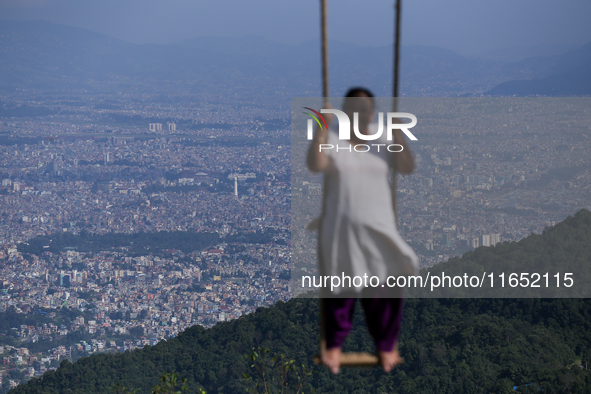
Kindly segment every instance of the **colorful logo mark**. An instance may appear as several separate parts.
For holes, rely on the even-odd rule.
[[[318,120],[318,116],[322,121],[327,130],[328,130],[328,127],[326,122],[322,115],[318,112],[308,107],[303,107],[303,108],[313,112],[314,114],[307,112],[302,112],[312,117],[318,124],[321,130],[323,130],[322,124],[321,124],[319,118]]]

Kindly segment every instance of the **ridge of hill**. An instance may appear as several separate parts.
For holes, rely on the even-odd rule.
[[[568,217],[554,226],[545,228],[541,235],[533,233],[529,236],[516,242],[505,242],[486,247],[481,247],[465,253],[460,257],[455,257],[426,269],[421,270],[421,274],[441,277],[444,272],[446,276],[472,276],[485,277],[484,283],[480,286],[447,286],[432,289],[428,287],[408,289],[414,297],[468,297],[521,298],[525,297],[538,298],[572,297],[581,298],[591,298],[591,290],[587,284],[591,281],[591,211],[582,209],[573,216]],[[509,282],[510,275],[518,280]],[[521,276],[527,276],[528,284]],[[571,277],[573,282],[563,279]],[[500,275],[504,275],[505,281],[501,280]]]

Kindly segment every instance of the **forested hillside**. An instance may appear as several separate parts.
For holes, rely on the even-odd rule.
[[[591,302],[587,300],[558,299],[554,300],[518,299],[407,299],[400,350],[407,362],[387,376],[379,369],[347,369],[335,378],[322,368],[308,381],[317,393],[363,393],[367,392],[406,393],[499,393],[512,391],[513,386],[532,383],[548,392],[585,393],[591,385],[591,372],[585,368],[591,357]],[[230,322],[221,323],[208,330],[195,325],[175,338],[141,350],[114,355],[97,355],[71,363],[65,360],[57,371],[48,373],[16,388],[10,393],[109,393],[117,382],[144,392],[156,384],[161,373],[174,371],[187,378],[192,393],[202,386],[209,393],[246,393],[246,382],[241,375],[249,369],[245,356],[256,346],[267,348],[276,354],[283,353],[301,363],[312,365],[311,359],[317,349],[318,327],[318,300],[295,299],[269,308],[261,308],[255,313]],[[363,325],[363,316],[359,313],[356,317],[356,326],[345,346],[350,350],[372,350],[371,341]]]
[[[588,393],[591,387],[591,372],[587,369],[591,356],[591,299],[529,299],[488,298],[484,299],[406,299],[400,350],[406,362],[389,375],[378,369],[347,369],[335,377],[323,368],[313,366],[312,359],[318,348],[318,301],[314,299],[293,299],[228,322],[220,323],[210,329],[194,326],[171,339],[143,349],[114,355],[101,354],[82,359],[74,363],[63,361],[60,368],[19,386],[10,393],[113,393],[112,387],[118,384],[144,392],[155,385],[162,373],[174,371],[187,379],[191,393],[203,388],[209,393],[247,393],[247,382],[242,375],[251,371],[247,357],[254,347],[268,348],[271,355],[283,354],[317,371],[306,383],[318,393],[506,393],[518,386],[517,392]],[[516,243],[505,244],[492,248],[479,248],[476,254],[471,252],[455,263],[460,265],[468,261],[484,261],[487,254],[492,258],[507,253],[543,263],[540,267],[546,267],[548,247],[562,254],[561,260],[590,260],[587,252],[591,230],[591,212],[583,210],[546,232]],[[354,330],[346,342],[345,350],[373,352],[373,345],[365,328],[362,314],[358,310]]]

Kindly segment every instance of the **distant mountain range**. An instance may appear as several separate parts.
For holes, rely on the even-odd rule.
[[[484,50],[475,55],[477,57],[487,59],[503,61],[509,63],[518,62],[527,58],[539,56],[545,56],[558,55],[578,48],[578,45],[536,45],[532,46],[518,46],[493,50]]]
[[[559,55],[531,57],[507,66],[512,72],[523,74],[520,79],[508,81],[500,84],[487,92],[485,94],[505,96],[509,95],[522,96],[538,95],[549,96],[578,96],[591,94],[591,42],[579,48]]]
[[[93,91],[124,90],[132,86],[197,86],[211,93],[222,86],[239,90],[259,90],[262,94],[278,92],[294,96],[311,96],[320,94],[320,48],[316,39],[297,45],[282,44],[252,36],[238,38],[202,37],[167,45],[139,45],[129,43],[87,30],[40,21],[3,21],[0,27],[0,83],[4,91],[25,88],[57,90],[82,89]],[[591,69],[591,43],[578,49],[559,55],[529,58],[512,63],[489,59],[464,57],[452,51],[436,47],[402,46],[401,92],[407,96],[469,96],[485,94],[496,95],[591,95],[591,82],[585,70]],[[368,85],[380,96],[391,96],[393,54],[391,46],[365,47],[330,40],[330,87],[333,95],[340,95],[351,85]]]

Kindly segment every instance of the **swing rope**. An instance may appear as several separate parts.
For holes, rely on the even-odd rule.
[[[396,10],[395,15],[395,34],[394,41],[395,45],[394,50],[394,64],[393,87],[393,112],[397,112],[397,100],[399,93],[399,70],[400,48],[400,33],[401,5],[401,0],[396,0],[395,9]]]
[[[395,23],[394,46],[394,59],[393,92],[393,112],[397,112],[398,107],[399,87],[399,70],[400,48],[400,37],[401,15],[401,0],[396,0],[395,7]],[[396,192],[397,188],[397,179],[396,168],[393,172],[391,185],[392,203],[393,210],[396,222],[398,222],[397,207],[397,196]]]
[[[322,50],[322,70],[323,92],[323,96],[326,104],[328,101],[329,96],[328,77],[328,44],[327,15],[327,0],[321,0],[321,23],[322,45],[321,52]]]
[[[328,79],[328,59],[327,0],[321,0],[321,12],[322,70],[323,96],[326,104],[329,98]],[[395,21],[394,73],[393,82],[393,107],[395,113],[397,109],[397,100],[399,89],[399,73],[400,29],[401,0],[396,0],[395,8],[396,12]],[[379,359],[376,355],[365,352],[359,352],[355,353],[350,352],[346,353],[342,353],[340,357],[340,366],[345,367],[354,367],[362,366],[369,367],[381,364]],[[321,357],[326,353],[325,318],[325,305],[324,298],[320,298],[319,303],[320,325],[320,354],[314,357],[314,361],[317,365],[322,363]],[[395,193],[396,181],[396,177],[394,173],[393,188],[393,200],[394,212],[396,212],[396,197]]]

